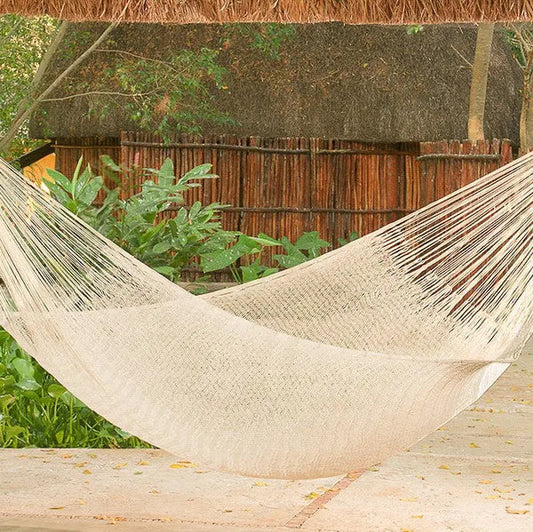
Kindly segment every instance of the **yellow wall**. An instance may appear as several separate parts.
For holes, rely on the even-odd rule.
[[[44,157],[30,166],[23,169],[23,174],[28,178],[38,184],[40,184],[43,176],[47,177],[46,169],[48,168],[55,169],[55,154],[51,154]]]

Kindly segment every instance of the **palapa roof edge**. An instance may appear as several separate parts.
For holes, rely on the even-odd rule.
[[[109,21],[175,23],[179,24],[194,23],[263,22],[301,23],[329,22],[336,21],[351,24],[426,24],[458,22],[533,22],[533,0],[527,0],[431,0],[86,0],[82,1],[54,0],[0,0],[0,14],[10,13],[28,16],[48,15],[60,19],[78,22],[85,21]]]
[[[276,58],[253,46],[255,31],[259,31],[260,24],[246,25],[248,32],[235,31],[228,25],[172,25],[144,24],[121,24],[110,33],[114,48],[143,57],[164,60],[179,50],[218,49],[217,64],[226,69],[221,89],[211,88],[213,110],[229,114],[237,123],[200,122],[202,131],[217,135],[232,134],[240,136],[345,138],[368,142],[411,142],[466,138],[467,130],[471,64],[474,58],[477,29],[472,25],[428,25],[414,35],[407,32],[404,26],[350,25],[331,23],[293,25],[293,32],[282,39]],[[61,83],[51,96],[60,100],[41,104],[30,122],[31,134],[38,138],[76,138],[97,136],[118,137],[121,130],[139,130],[139,123],[133,120],[125,99],[94,95],[72,98],[78,82],[87,92],[98,88],[99,72],[115,68],[116,54],[95,53],[90,61],[83,64],[70,82]],[[507,43],[504,29],[497,26],[492,47],[485,115],[486,138],[509,138],[517,143],[523,74]],[[80,35],[86,43],[93,42],[106,26],[101,23],[70,24],[43,78],[44,87],[56,78],[82,47]],[[153,110],[153,123],[144,125],[142,131],[154,131],[165,113]],[[99,113],[106,103],[112,104],[104,116]]]

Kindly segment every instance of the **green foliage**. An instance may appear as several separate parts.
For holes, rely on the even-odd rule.
[[[82,171],[82,159],[78,163],[71,180],[55,170],[48,170],[51,179],[43,181],[58,201],[101,233],[143,262],[174,281],[178,281],[185,265],[194,265],[204,274],[209,274],[229,267],[236,282],[247,282],[302,263],[317,257],[323,250],[331,247],[330,243],[320,238],[317,231],[305,233],[293,243],[286,237],[275,239],[265,234],[250,236],[234,231],[223,230],[220,220],[221,213],[225,206],[217,203],[204,206],[198,201],[190,207],[183,206],[185,192],[200,185],[201,181],[218,177],[211,173],[211,164],[204,164],[192,169],[180,178],[176,178],[173,164],[170,159],[165,160],[160,169],[143,169],[146,178],[141,191],[125,200],[121,199],[120,183],[124,181],[125,176],[132,171],[115,164],[109,157],[104,156],[102,160],[107,170],[107,179],[118,185],[112,189],[106,188],[103,177],[94,175],[89,165]],[[279,252],[273,255],[275,266],[265,266],[260,261],[265,248],[279,247]],[[339,239],[339,244],[343,245],[359,237],[354,231],[347,240]],[[177,212],[174,217],[161,216],[170,208]],[[104,197],[101,204],[93,203],[99,195]]]
[[[11,14],[0,16],[0,138],[6,132],[16,113],[23,98],[31,87],[31,83],[43,55],[50,43],[57,27],[57,21],[45,16],[33,18],[27,18]],[[9,153],[0,154],[9,158],[18,156],[39,142],[29,138],[27,128],[24,126],[12,143]]]
[[[219,51],[204,47],[197,51],[187,49],[175,50],[166,58],[146,57],[124,50],[114,48],[114,41],[110,41],[81,65],[79,78],[72,77],[62,91],[74,98],[86,98],[90,109],[89,116],[102,120],[114,112],[124,113],[135,125],[135,129],[159,134],[168,141],[173,133],[201,133],[203,123],[232,124],[236,123],[228,114],[217,110],[212,89],[225,90],[224,80],[227,70],[218,63]],[[88,72],[98,70],[98,75],[88,75]]]
[[[291,42],[297,32],[293,25],[274,23],[259,24],[261,25],[237,24],[230,24],[226,26],[226,39],[230,38],[234,35],[240,35],[246,39],[250,48],[261,52],[266,59],[273,60],[280,60],[283,46]]]
[[[412,25],[408,25],[407,28],[407,34],[410,35],[415,35],[424,31],[424,26],[419,24],[414,24]]]
[[[200,185],[203,180],[215,178],[209,164],[200,165],[180,177],[176,178],[172,161],[167,158],[159,169],[128,169],[116,164],[108,157],[102,157],[106,178],[94,174],[89,165],[83,169],[81,158],[71,179],[57,171],[49,170],[50,179],[44,180],[52,195],[68,209],[142,261],[174,281],[179,280],[183,267],[198,259],[197,267],[206,274],[229,267],[238,282],[247,282],[302,263],[318,256],[330,243],[321,239],[316,231],[305,233],[292,244],[285,236],[278,240],[263,234],[254,237],[221,229],[220,215],[224,206],[217,203],[204,206],[197,202],[189,208],[183,206],[185,192]],[[43,447],[137,447],[148,445],[114,426],[93,412],[71,394],[24,352],[7,332],[0,328],[0,447],[38,446]],[[121,199],[120,182],[132,171],[142,171],[147,177],[140,192],[127,199]],[[271,267],[261,264],[261,256],[265,249],[274,247],[280,250],[273,257],[278,266]],[[176,216],[170,219],[160,215],[170,208],[177,208]],[[357,233],[352,233],[347,240],[339,240],[341,246],[357,238]],[[108,188],[103,181],[114,183],[114,187]]]
[[[147,177],[140,192],[126,199],[121,199],[119,185],[112,189],[105,187],[103,177],[94,175],[88,165],[82,172],[80,159],[71,181],[60,172],[49,170],[50,179],[45,181],[53,196],[66,207],[108,238],[112,240],[138,259],[174,281],[179,280],[183,267],[192,263],[194,259],[226,246],[235,240],[239,233],[223,230],[220,221],[221,210],[224,206],[217,203],[203,206],[198,201],[189,208],[183,206],[183,193],[198,186],[202,180],[215,178],[215,174],[210,173],[211,165],[205,164],[192,169],[180,178],[176,178],[172,161],[168,158],[159,169],[143,169]],[[108,179],[116,183],[122,183],[120,176],[128,170],[115,164],[108,156],[102,159],[106,165]],[[162,217],[161,214],[171,208],[178,209],[174,218]],[[102,204],[97,206],[94,201],[99,194],[104,196]]]
[[[521,25],[512,26],[511,29],[504,29],[504,33],[508,44],[517,62],[522,69],[526,70],[529,58],[533,49],[533,24],[519,24]]]
[[[96,447],[136,447],[147,446],[143,442],[114,426],[93,412],[40,367],[35,361],[24,352],[6,331],[0,329],[0,447],[73,447],[77,446]]]

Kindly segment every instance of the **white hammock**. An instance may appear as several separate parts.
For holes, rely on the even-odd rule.
[[[2,324],[45,368],[90,407],[125,430],[175,454],[223,470],[255,476],[294,478],[328,476],[369,466],[415,443],[472,403],[502,374],[524,345],[533,326],[533,154],[528,154],[449,196],[349,245],[302,265],[252,283],[201,297],[193,296],[156,273],[98,234],[0,160],[0,261]]]

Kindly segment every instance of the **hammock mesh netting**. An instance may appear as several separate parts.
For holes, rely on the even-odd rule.
[[[258,281],[200,297],[192,295],[156,273],[98,234],[8,165],[0,160],[0,263],[2,324],[34,358],[82,401],[119,427],[179,456],[218,469],[254,476],[300,478],[328,476],[367,467],[414,444],[476,400],[505,370],[518,355],[533,330],[533,154],[528,154],[442,199],[382,229],[312,261]]]

